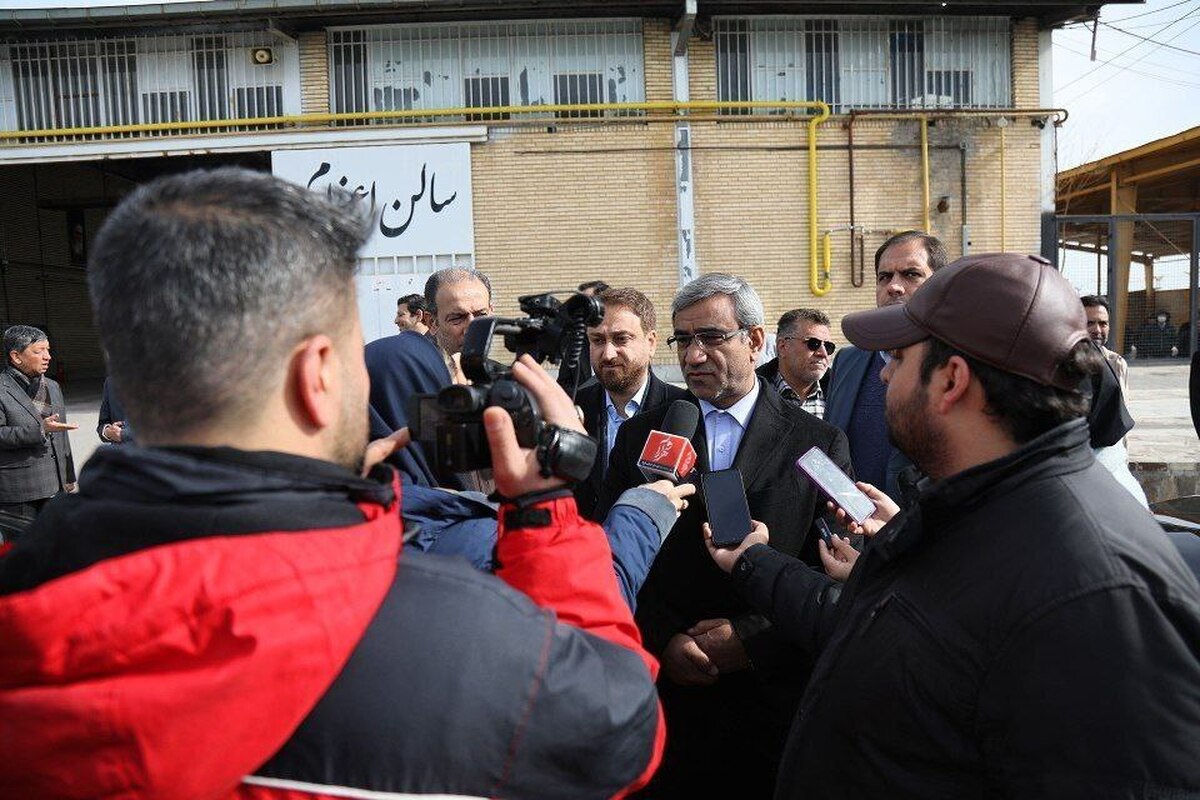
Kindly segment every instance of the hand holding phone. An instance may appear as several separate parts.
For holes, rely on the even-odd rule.
[[[737,547],[753,528],[741,473],[737,467],[725,470],[704,473],[701,478],[705,504],[708,512],[708,519],[712,534],[712,542],[715,547],[728,549]]]
[[[806,474],[832,502],[845,511],[854,521],[860,525],[876,511],[875,503],[854,484],[853,480],[818,447],[813,447],[796,461],[796,467]]]

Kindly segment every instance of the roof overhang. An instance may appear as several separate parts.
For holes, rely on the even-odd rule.
[[[52,0],[36,3],[29,0],[0,1],[0,29],[8,33],[35,30],[77,31],[81,29],[159,25],[209,24],[264,19],[285,20],[292,30],[316,29],[328,26],[403,22],[634,16],[675,18],[685,6],[681,0],[610,0],[428,0],[165,0],[158,2],[109,2],[105,0]],[[844,0],[699,0],[700,16],[782,14],[849,15],[932,15],[1001,16],[1036,19],[1042,27],[1054,27],[1065,22],[1094,16],[1105,3],[1082,3],[1057,0],[1011,0],[1007,2],[916,2],[896,0],[851,3]],[[1139,3],[1143,0],[1115,0],[1119,3]]]

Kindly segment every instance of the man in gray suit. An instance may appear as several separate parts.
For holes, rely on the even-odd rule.
[[[886,354],[848,346],[839,351],[831,367],[824,420],[847,433],[856,477],[881,489],[899,502],[904,496],[899,483],[899,474],[912,462],[889,441],[884,412],[884,400],[886,389],[879,376],[887,358]],[[907,303],[911,296],[932,274],[947,265],[945,246],[935,237],[920,231],[910,230],[892,236],[875,252],[876,298],[878,307]]]
[[[62,490],[74,490],[75,471],[67,432],[79,426],[66,422],[65,403],[59,384],[45,375],[51,359],[48,337],[44,332],[31,326],[17,325],[7,329],[4,334],[4,350],[7,355],[6,367],[0,374],[0,535],[5,540],[19,538],[48,499]]]

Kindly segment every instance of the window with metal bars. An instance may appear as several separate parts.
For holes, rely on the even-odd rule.
[[[718,18],[714,21],[718,99],[723,101],[822,100],[836,113],[862,108],[1008,107],[1011,103],[1011,28],[1008,19],[991,17],[944,18],[940,17],[902,19],[866,16],[827,18],[794,17]]]
[[[0,130],[58,129],[203,120],[220,120],[299,113],[299,86],[285,87],[285,70],[294,65],[298,77],[298,52],[295,45],[275,41],[265,34],[250,32],[210,36],[165,35],[0,43]],[[271,63],[256,63],[252,57],[254,48],[270,47],[277,53]]]
[[[466,115],[471,120],[507,119],[512,115],[485,113],[488,107],[643,101],[645,97],[642,32],[640,20],[580,21],[401,25],[329,30],[330,103],[335,112],[387,111],[396,106],[415,109],[480,108],[482,113]],[[596,112],[569,112],[559,116],[598,116]]]

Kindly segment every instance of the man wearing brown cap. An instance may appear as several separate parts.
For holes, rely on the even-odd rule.
[[[931,277],[910,304],[855,313],[842,320],[845,335],[863,349],[888,351],[886,411],[891,434],[929,478],[914,506],[894,516],[871,540],[839,596],[833,580],[768,547],[761,525],[736,551],[709,550],[749,600],[800,648],[819,659],[796,718],[779,774],[777,797],[1200,797],[1200,587],[1154,522],[1092,457],[1080,381],[1100,366],[1100,355],[1088,340],[1084,312],[1069,282],[1038,257],[1002,254],[964,258]]]

